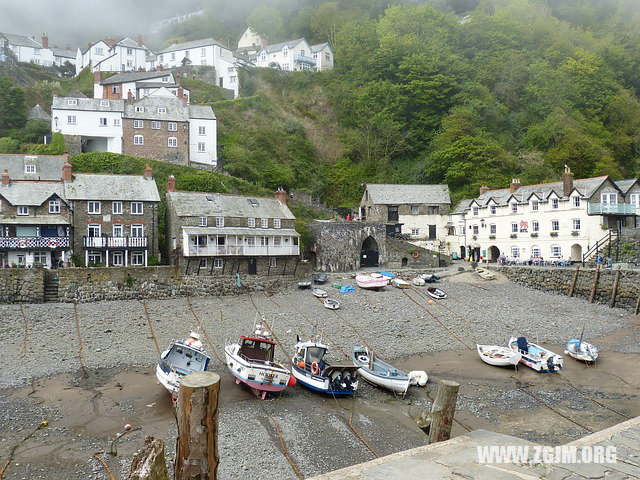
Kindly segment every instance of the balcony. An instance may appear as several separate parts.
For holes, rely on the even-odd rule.
[[[588,206],[588,215],[616,215],[633,216],[637,215],[637,209],[634,205],[628,204],[617,204],[601,203],[591,204],[591,202]]]
[[[213,257],[218,256],[281,256],[300,255],[299,245],[281,246],[275,246],[271,245],[267,246],[231,245],[220,246],[216,245],[194,246],[188,246],[188,251],[186,256],[209,256]]]
[[[0,249],[6,250],[39,249],[49,250],[62,249],[68,249],[70,246],[70,241],[69,237],[0,237]]]
[[[315,66],[317,61],[313,59],[313,58],[298,54],[294,54],[293,57],[294,62],[303,63],[313,66]]]
[[[148,240],[146,236],[140,237],[114,237],[110,236],[90,237],[85,236],[83,239],[83,248],[103,249],[134,248],[147,248],[148,244]]]

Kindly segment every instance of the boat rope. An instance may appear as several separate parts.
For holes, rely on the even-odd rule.
[[[627,419],[633,418],[625,414],[596,400],[594,398],[590,397],[577,388],[571,381],[564,377],[565,376],[560,375],[559,378],[560,378],[567,383],[581,396],[595,403],[601,407],[611,411]]]
[[[624,271],[623,269],[619,269],[619,270],[626,279],[629,280],[629,281],[634,288],[640,292],[640,286],[639,286],[629,277],[627,275]]]
[[[189,309],[197,323],[199,328],[202,332],[212,352],[218,360],[222,365],[226,365],[226,362],[222,360],[221,356],[217,353],[216,349],[213,344],[209,337],[201,319],[196,313],[191,303],[189,295],[187,293],[186,298],[187,304]]]
[[[265,316],[261,312],[255,302],[251,294],[249,294],[249,298],[261,319],[265,324],[269,330],[269,331],[273,336],[277,344],[281,349],[285,355],[287,359],[294,358],[289,353],[280,340],[275,332],[272,328],[267,321]]]
[[[595,368],[596,371],[601,372],[605,374],[613,376],[617,378],[623,383],[635,389],[640,389],[640,386],[632,384],[624,379],[618,375],[612,372],[607,371],[600,368]]]
[[[350,414],[348,421],[348,425],[351,430],[354,434],[360,441],[370,452],[375,458],[379,458],[378,454],[366,441],[358,432],[353,425],[353,416],[355,412],[355,401],[356,393],[355,391],[352,397],[352,402]]]
[[[28,325],[28,324],[25,312],[22,304],[23,303],[19,304],[22,315],[24,326],[24,333],[22,345],[22,350],[20,356],[22,358],[26,357],[27,347]]]
[[[279,427],[277,422],[273,416],[269,414],[269,417],[273,424],[279,440],[282,453],[300,480],[305,479],[291,458],[288,451]]]
[[[459,425],[467,431],[471,433],[472,429],[466,425],[455,418],[455,414],[454,412],[454,417],[452,418],[453,422],[457,423]],[[432,403],[433,405],[434,400],[428,392],[427,391],[426,395]]]
[[[10,460],[7,460],[0,470],[0,480],[4,479],[3,478],[4,473],[10,462]]]
[[[74,316],[79,343],[79,352],[78,357],[83,373],[84,380],[85,378],[86,380],[89,376],[88,372],[84,364],[83,355],[84,344],[81,333],[80,328],[77,305],[77,301],[74,301],[73,306],[74,304]]]
[[[434,315],[423,305],[418,302],[405,291],[405,289],[402,289],[403,294],[413,302],[425,311],[449,333],[452,338],[453,338],[469,349],[473,349],[467,343],[455,334],[442,322]]]
[[[352,323],[345,318],[336,310],[332,310],[339,319],[350,327],[351,329],[370,351],[375,351],[363,336],[362,336]],[[316,297],[318,301],[319,301],[324,305],[324,301],[320,298]],[[350,357],[345,354],[348,358]]]
[[[46,424],[43,422],[22,439],[15,444],[9,451],[9,457],[0,470],[0,480],[2,480],[7,469],[10,464],[13,460],[15,453],[19,447],[23,444],[35,434],[39,429],[45,428]]]
[[[95,451],[94,456],[102,465],[106,471],[109,477],[109,480],[116,480],[116,479],[109,468],[105,461],[103,460],[99,454],[101,452],[96,452]]]
[[[144,310],[147,322],[157,351],[159,356],[163,353],[162,352],[159,346],[158,341],[153,328],[147,304],[145,299],[142,299],[141,302],[144,308]]]

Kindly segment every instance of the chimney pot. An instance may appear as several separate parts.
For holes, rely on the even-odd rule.
[[[8,169],[4,169],[2,173],[2,185],[9,185],[10,183],[10,179],[8,171]]]
[[[62,179],[64,182],[68,182],[72,181],[72,167],[68,160],[68,158],[63,165],[62,174]]]
[[[485,184],[484,184],[480,187],[479,192],[479,193],[481,196],[483,195],[489,191],[489,187]]]
[[[166,188],[167,192],[176,192],[176,180],[174,176],[170,175],[167,179],[167,183]]]
[[[513,178],[510,185],[510,192],[513,193],[521,186],[520,179],[514,178]]]
[[[49,47],[49,39],[46,33],[44,33],[42,37],[42,43],[41,41],[42,46],[44,49],[48,49]]]
[[[144,177],[147,178],[152,178],[153,176],[153,172],[152,167],[148,164],[147,164],[144,171]]]
[[[277,191],[275,193],[275,197],[282,205],[286,206],[287,204],[287,192],[281,187],[279,187]]]
[[[565,166],[565,170],[562,176],[563,190],[564,196],[568,197],[574,189],[574,178],[573,174],[570,169],[566,164]]]

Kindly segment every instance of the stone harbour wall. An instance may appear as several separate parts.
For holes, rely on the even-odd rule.
[[[570,268],[547,268],[529,267],[491,266],[490,269],[498,271],[514,282],[534,289],[557,293],[563,295],[567,295],[574,278],[576,267]],[[640,270],[634,270],[622,269],[617,291],[615,306],[627,310],[634,311],[640,292]],[[613,270],[601,269],[596,287],[594,303],[608,304],[611,300],[616,273],[615,267]],[[580,268],[574,292],[574,297],[589,299],[595,278],[595,268]]]
[[[640,230],[637,228],[622,228],[620,239],[620,254],[619,261],[624,262],[637,264],[640,263]]]
[[[0,272],[0,303],[39,303],[44,301],[44,269],[2,269]]]

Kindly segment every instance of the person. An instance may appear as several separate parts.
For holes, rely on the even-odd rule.
[[[602,257],[600,254],[598,254],[597,259],[597,265],[600,265],[601,266],[603,262],[603,258]]]
[[[612,267],[612,259],[609,255],[607,258],[607,266],[610,270]]]
[[[200,342],[200,337],[198,333],[194,332],[191,332],[190,335],[185,342],[186,345],[191,346],[198,349],[203,349],[203,345],[201,341]]]

